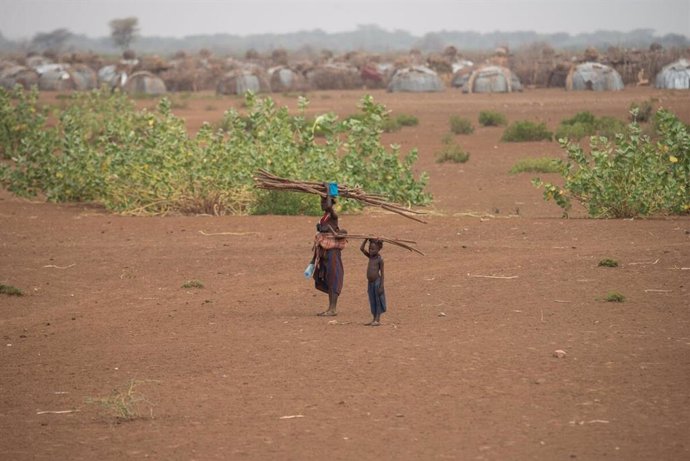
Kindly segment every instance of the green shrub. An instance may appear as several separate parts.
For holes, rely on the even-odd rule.
[[[598,266],[601,267],[618,267],[619,263],[615,260],[606,258],[608,259],[599,260]]]
[[[653,115],[654,109],[654,104],[650,101],[644,101],[642,102],[635,102],[631,103],[629,107],[630,117],[630,122],[635,122],[642,123],[650,121]]]
[[[22,290],[13,286],[9,285],[0,284],[0,294],[4,294],[10,296],[23,296],[24,294]]]
[[[436,153],[436,163],[443,163],[450,162],[455,163],[464,163],[468,161],[470,156],[462,147],[453,140],[452,134],[447,134],[443,140],[444,146],[441,151]]]
[[[491,126],[505,126],[507,123],[507,119],[505,115],[501,113],[494,111],[481,111],[479,114],[479,124],[486,127]]]
[[[563,210],[566,217],[573,199],[586,207],[591,217],[629,218],[654,214],[685,214],[690,212],[690,133],[685,125],[674,114],[660,109],[655,116],[656,135],[654,140],[642,134],[638,124],[632,123],[621,133],[617,134],[615,144],[602,137],[592,137],[587,151],[578,144],[561,140],[561,147],[567,152],[567,161],[562,162],[560,173],[564,181],[563,187],[543,182],[537,177],[532,181],[535,186],[544,188],[544,200],[554,200]]]
[[[195,136],[188,135],[183,120],[172,115],[170,99],[162,98],[154,110],[137,110],[130,99],[120,92],[105,89],[71,94],[65,109],[56,114],[55,122],[48,124],[36,105],[36,94],[19,89],[11,93],[0,88],[0,152],[7,161],[0,164],[0,184],[17,194],[30,196],[39,193],[54,201],[95,201],[113,211],[131,214],[159,214],[172,212],[217,214],[258,212],[272,212],[267,206],[273,206],[292,214],[312,211],[301,199],[275,200],[253,187],[253,174],[261,167],[281,176],[306,180],[335,180],[404,204],[427,204],[431,198],[424,190],[428,179],[426,173],[416,176],[412,170],[418,156],[416,149],[402,156],[399,146],[383,147],[380,138],[388,111],[367,95],[361,100],[358,117],[341,121],[333,114],[323,114],[308,120],[304,114],[309,101],[300,97],[298,115],[290,115],[285,107],[277,108],[273,100],[248,93],[245,98],[246,113],[242,114],[233,109],[228,111],[219,126],[204,124]],[[343,208],[357,208],[358,202],[342,201]]]
[[[527,172],[536,173],[556,173],[560,171],[560,160],[547,157],[543,157],[539,158],[527,158],[519,161],[510,169],[509,173],[512,174]]]
[[[607,138],[611,140],[615,139],[618,134],[624,133],[627,127],[625,123],[621,120],[608,116],[603,116],[597,120],[596,127],[596,134]]]
[[[418,118],[415,116],[407,114],[400,114],[395,117],[395,118],[399,125],[407,127],[412,126],[417,126],[419,122]]]
[[[556,139],[567,139],[571,141],[578,141],[583,138],[593,136],[596,132],[596,127],[593,125],[580,122],[578,122],[571,124],[562,124],[557,127],[555,134]]]
[[[457,135],[462,134],[471,134],[475,131],[470,120],[456,115],[450,116],[450,128],[451,132]]]
[[[619,303],[624,302],[625,298],[626,297],[622,294],[618,292],[609,292],[605,298],[606,303],[607,302],[617,302]]]
[[[567,139],[571,141],[578,141],[583,138],[596,135],[603,136],[613,140],[617,134],[623,132],[626,127],[624,122],[613,117],[605,116],[598,118],[589,112],[580,112],[571,118],[562,120],[555,132],[556,139]]]
[[[259,194],[256,202],[253,207],[253,214],[260,215],[292,215],[296,214],[317,216],[322,214],[319,198],[312,195],[288,192],[268,191]]]
[[[201,281],[194,279],[186,281],[182,284],[182,288],[188,289],[191,288],[199,288],[199,289],[204,287],[204,285]]]
[[[501,140],[505,142],[520,142],[539,141],[544,140],[551,141],[552,137],[552,133],[548,131],[544,123],[537,123],[529,121],[517,121],[507,127],[503,134]]]

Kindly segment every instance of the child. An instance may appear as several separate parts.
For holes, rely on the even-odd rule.
[[[384,286],[384,261],[382,257],[379,253],[383,245],[383,241],[376,239],[365,239],[360,248],[363,254],[369,258],[367,270],[368,288],[368,294],[373,320],[365,325],[376,326],[380,326],[380,315],[386,311],[386,304]],[[365,244],[369,240],[369,251],[365,251]]]

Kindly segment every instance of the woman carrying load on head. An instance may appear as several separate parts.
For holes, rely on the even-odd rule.
[[[314,272],[315,288],[329,295],[329,304],[327,310],[318,314],[320,316],[337,316],[337,302],[343,286],[344,274],[341,251],[346,246],[345,231],[340,229],[338,223],[338,216],[333,208],[336,198],[330,195],[321,198],[321,207],[324,213],[317,226],[317,231],[314,244]]]

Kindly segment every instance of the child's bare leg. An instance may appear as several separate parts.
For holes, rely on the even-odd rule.
[[[374,318],[370,325],[373,326],[377,326],[381,325],[380,318],[381,313],[377,313]]]

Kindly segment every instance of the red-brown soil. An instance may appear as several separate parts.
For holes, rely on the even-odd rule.
[[[631,88],[615,93],[568,93],[561,90],[533,90],[507,95],[465,95],[450,90],[435,94],[373,94],[395,113],[416,114],[421,124],[385,135],[384,141],[421,151],[417,169],[429,172],[434,202],[427,225],[375,211],[341,217],[341,226],[355,233],[374,233],[417,240],[425,258],[388,245],[384,249],[388,309],[379,328],[362,326],[369,318],[365,276],[366,262],[354,240],[344,252],[346,278],[337,319],[316,317],[327,301],[301,274],[308,261],[315,217],[122,217],[91,206],[27,201],[0,190],[0,283],[24,289],[26,297],[0,296],[0,458],[9,460],[230,459],[431,460],[690,459],[690,219],[686,217],[621,220],[561,219],[561,211],[529,183],[534,174],[507,174],[518,158],[562,155],[557,143],[500,143],[502,129],[477,127],[479,110],[499,110],[514,120],[545,121],[550,129],[580,110],[626,118],[630,103],[653,99],[690,122],[690,93]],[[466,165],[436,164],[433,159],[454,113],[472,119],[476,133],[456,138],[472,155]],[[193,132],[203,120],[215,122],[229,106],[241,107],[240,98],[190,97],[187,107],[177,110]],[[91,400],[107,397],[114,388],[125,389],[130,380],[137,380],[136,395],[146,397],[134,420],[121,422]],[[312,93],[310,111],[352,114],[364,91]],[[610,291],[624,294],[622,304],[603,301]],[[277,103],[296,108],[296,98],[277,95]],[[605,257],[619,261],[618,268],[597,267]],[[181,288],[185,280],[202,280],[204,288]],[[555,350],[565,350],[565,358],[554,358]]]

